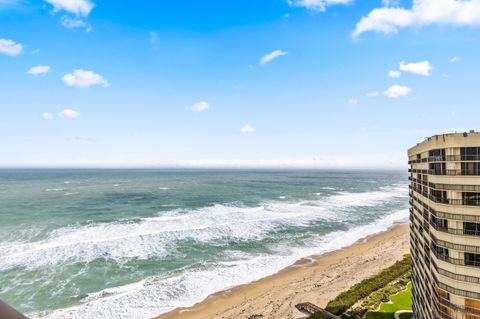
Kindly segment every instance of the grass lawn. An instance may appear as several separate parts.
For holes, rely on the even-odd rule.
[[[412,310],[412,284],[408,282],[407,288],[404,290],[396,294],[389,297],[390,301],[389,303],[381,303],[379,310],[380,311],[368,312],[366,316],[367,319],[394,319],[394,313],[400,310]],[[400,317],[402,319],[406,319],[411,318],[411,314],[401,314]]]

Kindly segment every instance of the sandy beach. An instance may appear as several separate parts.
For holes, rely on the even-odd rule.
[[[198,319],[217,318],[232,319],[247,318],[253,315],[257,315],[261,318],[301,318],[305,316],[294,308],[295,304],[308,301],[321,306],[325,306],[327,302],[356,283],[370,276],[391,265],[409,251],[409,227],[406,223],[396,226],[385,232],[368,237],[359,241],[355,244],[346,248],[322,255],[302,259],[293,265],[275,274],[252,283],[243,285],[210,295],[207,299],[188,308],[179,308],[161,315],[156,319]]]

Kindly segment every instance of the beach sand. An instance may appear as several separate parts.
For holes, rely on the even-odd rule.
[[[301,259],[291,266],[273,275],[248,284],[242,285],[220,292],[211,295],[203,301],[188,308],[178,308],[156,318],[161,319],[197,319],[218,318],[241,319],[256,315],[263,319],[302,318],[306,316],[296,310],[294,306],[302,302],[311,302],[323,308],[330,300],[360,281],[375,274],[399,260],[409,251],[409,227],[406,223],[394,227],[387,231],[361,240],[349,247],[319,256]]]

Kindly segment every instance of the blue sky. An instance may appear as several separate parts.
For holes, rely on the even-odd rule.
[[[319,167],[400,168],[406,166],[406,149],[431,134],[479,128],[478,85],[480,41],[480,0],[377,0],[262,0],[222,1],[218,0],[170,1],[0,0],[0,123],[1,167]]]

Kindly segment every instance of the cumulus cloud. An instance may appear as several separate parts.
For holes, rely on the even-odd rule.
[[[95,5],[89,0],[44,0],[53,6],[53,11],[56,12],[63,11],[79,16],[88,16]]]
[[[353,0],[288,0],[288,4],[291,6],[300,7],[304,7],[313,11],[322,12],[324,12],[328,6],[344,4],[343,5],[349,4],[353,2]]]
[[[405,61],[401,61],[399,67],[401,71],[408,72],[424,76],[429,76],[432,74],[430,73],[434,68],[430,63],[429,61],[423,61],[416,63],[406,63]]]
[[[408,95],[412,90],[412,89],[406,86],[396,85],[392,85],[392,86],[387,89],[387,90],[383,92],[383,96],[384,95],[390,98],[397,98]]]
[[[38,66],[32,67],[32,68],[28,70],[27,74],[36,76],[38,75],[45,74],[51,71],[51,67],[49,66],[40,65]]]
[[[91,24],[80,18],[72,18],[68,16],[63,16],[61,20],[61,25],[69,29],[80,28],[84,28],[87,32],[91,32],[93,30]]]
[[[480,26],[480,0],[413,0],[412,7],[409,9],[395,6],[395,7],[386,6],[372,10],[367,16],[362,18],[356,25],[356,27],[352,34],[355,37],[365,32],[374,31],[386,34],[393,33],[397,33],[401,28],[412,27],[421,27],[427,25],[477,26]]]
[[[201,101],[201,102],[196,103],[192,105],[189,109],[193,112],[200,112],[208,110],[210,107],[209,103],[205,101]]]
[[[256,131],[255,128],[248,124],[245,125],[241,128],[240,128],[239,132],[242,134],[247,134],[254,133]]]
[[[357,98],[351,98],[353,99],[349,99],[348,102],[349,104],[354,105],[358,105],[359,101]]]
[[[77,69],[70,73],[66,74],[62,77],[62,81],[68,86],[79,88],[87,88],[92,86],[99,85],[103,87],[109,87],[110,85],[108,81],[103,78],[100,74],[95,73],[91,71],[81,69]]]
[[[46,121],[51,121],[55,118],[54,117],[51,113],[45,112],[42,115],[43,119],[48,120]]]
[[[288,53],[284,51],[280,50],[276,50],[262,57],[259,63],[259,64],[263,66],[264,65],[279,57],[287,55]]]
[[[389,77],[394,78],[399,78],[401,75],[402,74],[398,71],[392,70],[390,70],[388,74]]]
[[[17,56],[23,53],[23,48],[22,44],[14,42],[13,40],[5,39],[0,39],[0,53],[3,54],[11,56]]]
[[[80,113],[74,110],[70,109],[64,109],[58,114],[62,117],[70,119],[75,119],[79,117],[80,115]]]
[[[370,92],[367,92],[366,95],[368,97],[376,97],[380,94],[379,93],[378,91],[374,91]]]

